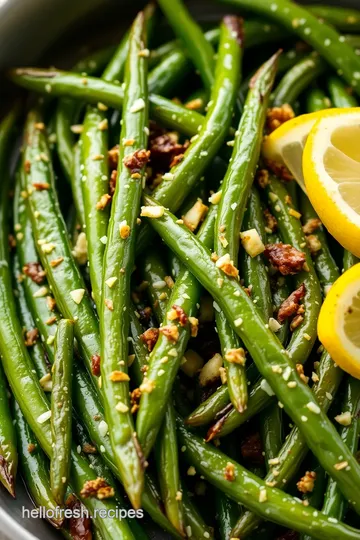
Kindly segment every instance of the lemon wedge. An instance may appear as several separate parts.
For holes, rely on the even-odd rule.
[[[264,139],[262,150],[263,157],[268,161],[280,166],[285,165],[289,170],[303,190],[305,191],[305,185],[302,167],[302,158],[305,145],[308,136],[312,128],[321,117],[338,112],[338,109],[328,109],[322,111],[301,115],[284,123]]]
[[[360,267],[360,263],[354,266],[344,273],[334,284],[329,291],[325,299],[321,309],[318,321],[318,335],[321,342],[336,364],[340,366],[343,370],[360,380]]]
[[[306,140],[302,158],[303,176],[308,196],[313,206],[326,228],[343,247],[360,257],[360,107],[350,109],[334,109],[332,113],[323,115],[314,123]]]

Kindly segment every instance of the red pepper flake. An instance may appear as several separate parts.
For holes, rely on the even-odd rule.
[[[40,263],[36,262],[32,262],[34,263],[27,263],[23,268],[23,272],[26,276],[30,277],[32,281],[39,285],[43,283],[46,275]]]
[[[299,251],[289,244],[277,243],[273,244],[267,244],[265,247],[264,255],[268,258],[273,267],[280,271],[281,275],[294,275],[302,270],[306,259],[304,253]]]
[[[100,376],[100,363],[101,359],[100,355],[96,354],[93,354],[91,358],[91,368],[92,374],[96,376]]]

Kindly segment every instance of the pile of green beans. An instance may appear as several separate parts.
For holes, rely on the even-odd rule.
[[[360,11],[323,5],[303,7],[290,0],[220,0],[229,10],[217,26],[202,28],[181,0],[161,0],[144,6],[117,44],[94,52],[66,71],[33,67],[16,67],[7,73],[11,82],[30,91],[31,98],[15,104],[0,123],[0,482],[13,498],[20,473],[34,504],[49,510],[48,522],[67,538],[98,538],[102,540],[158,538],[164,530],[172,538],[277,539],[296,530],[303,539],[360,540],[356,514],[360,514],[360,467],[358,463],[360,382],[344,373],[317,341],[317,321],[324,297],[342,272],[360,261],[327,234],[308,198],[292,181],[285,182],[262,167],[261,145],[275,111],[315,112],[328,108],[357,107],[360,90]],[[286,277],[268,263],[265,246],[288,244],[303,254],[304,266]],[[303,289],[299,325],[276,318],[282,305],[296,289]],[[65,520],[63,509],[88,509],[89,515]],[[312,469],[313,486],[301,496],[304,480]],[[161,18],[165,19],[173,38],[164,43]],[[18,134],[22,135],[20,151],[15,143]],[[310,239],[307,224],[316,224]],[[252,237],[256,252],[245,242]]]

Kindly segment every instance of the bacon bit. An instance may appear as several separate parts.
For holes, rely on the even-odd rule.
[[[131,409],[131,413],[134,414],[136,413],[139,407],[139,403],[141,395],[141,391],[140,388],[136,388],[131,392],[130,397],[130,402],[132,406]]]
[[[229,363],[233,363],[238,364],[244,366],[246,361],[244,348],[239,347],[241,348],[227,350],[227,351],[225,355],[225,360],[229,362]]]
[[[100,365],[101,359],[100,355],[96,354],[93,354],[91,358],[91,370],[93,375],[96,376],[100,376]]]
[[[319,252],[322,248],[322,245],[317,235],[311,234],[310,234],[306,236],[306,241],[311,254],[314,255]]]
[[[190,110],[195,110],[195,111],[203,107],[203,100],[200,98],[196,98],[191,100],[185,104],[185,108],[189,109]]]
[[[239,274],[239,273],[238,269],[234,266],[233,261],[230,260],[230,256],[229,254],[225,254],[225,255],[219,258],[216,262],[216,266],[223,272],[228,276],[237,278]]]
[[[190,327],[191,332],[191,337],[197,337],[198,333],[199,322],[197,318],[193,317],[189,317]]]
[[[156,172],[163,171],[167,171],[171,168],[171,164],[175,157],[184,153],[190,143],[179,144],[179,135],[174,132],[167,132],[159,128],[155,125],[151,123],[151,131],[149,141],[149,147],[151,154],[151,163]]]
[[[43,283],[46,275],[40,263],[36,262],[32,262],[34,263],[27,263],[22,269],[24,274],[31,278],[32,281],[39,285]]]
[[[159,329],[157,328],[152,327],[148,329],[143,333],[140,336],[141,341],[146,344],[149,351],[150,352],[152,351],[157,341],[159,334]]]
[[[119,144],[116,145],[108,151],[108,160],[109,166],[112,171],[117,169],[119,156]]]
[[[29,174],[31,170],[31,164],[30,160],[25,160],[23,165],[25,173]]]
[[[82,451],[86,454],[97,454],[97,450],[96,447],[88,443],[85,443],[82,447]]]
[[[104,210],[106,207],[110,202],[112,197],[108,194],[103,194],[100,199],[96,204],[96,209],[99,210]]]
[[[299,308],[300,304],[299,305],[300,300],[304,298],[306,291],[305,285],[303,282],[298,289],[291,293],[287,299],[282,303],[279,309],[277,318],[280,323],[283,323],[286,319],[291,317],[298,313]]]
[[[269,173],[267,169],[259,169],[256,174],[256,179],[258,184],[260,188],[264,189],[269,183],[270,181],[269,177]]]
[[[304,371],[303,365],[301,364],[296,364],[296,370],[298,374],[302,381],[306,384],[308,384],[309,378],[310,377],[305,376]]]
[[[273,267],[280,271],[281,275],[294,275],[302,270],[306,259],[304,253],[299,251],[289,244],[277,243],[273,244],[267,244],[265,247],[264,255],[268,258]]]
[[[50,326],[55,323],[56,323],[57,319],[57,317],[55,316],[49,318],[45,321],[46,325]]]
[[[306,471],[305,475],[297,482],[297,487],[300,492],[304,493],[308,493],[313,491],[316,478],[316,472],[312,471]]]
[[[107,308],[111,311],[113,311],[114,310],[113,301],[109,299],[105,299],[104,302]]]
[[[48,190],[50,188],[50,184],[48,183],[35,182],[31,185],[38,191]]]
[[[185,312],[181,307],[177,305],[173,305],[172,308],[172,310],[174,310],[176,314],[176,315],[175,319],[179,319],[179,322],[181,326],[185,326],[187,324],[188,320],[188,318]]]
[[[39,337],[39,332],[37,328],[30,330],[25,333],[25,346],[28,347],[34,346]]]
[[[208,206],[204,205],[201,199],[198,199],[194,205],[187,211],[185,215],[182,216],[182,219],[185,225],[190,231],[194,232],[198,226],[204,219],[208,211]]]
[[[312,218],[308,220],[302,228],[305,235],[310,235],[316,231],[322,224],[321,220],[318,218]]]
[[[178,341],[179,337],[179,331],[177,326],[175,325],[168,325],[160,327],[159,332],[163,334],[168,340],[176,343]]]
[[[271,213],[269,210],[270,209],[265,209],[263,213],[265,218],[266,226],[271,232],[273,232],[277,230],[278,223],[276,218]]]
[[[140,173],[144,166],[146,165],[150,158],[150,150],[141,149],[143,150],[138,150],[131,154],[125,156],[123,160],[123,164],[130,170],[132,174]]]
[[[50,262],[50,266],[54,268],[56,267],[63,262],[64,258],[60,256],[60,257],[57,258],[51,261]]]
[[[184,158],[184,154],[178,154],[178,155],[174,157],[170,164],[170,167],[171,169],[179,164]]]
[[[112,382],[128,382],[130,379],[130,377],[124,372],[116,370],[111,373],[109,377]]]
[[[76,514],[82,517],[72,517],[68,519],[68,527],[70,535],[73,540],[92,540],[91,517],[86,517],[86,513],[81,512],[82,504],[72,493],[66,501],[66,507],[72,509],[72,511],[75,507],[78,513]],[[72,512],[72,515],[75,516],[75,512]]]
[[[229,462],[228,462],[224,470],[224,477],[227,481],[231,482],[235,480],[235,467],[233,463]]]
[[[294,118],[295,114],[292,108],[289,104],[285,104],[280,107],[275,107],[267,110],[267,116],[266,125],[267,129],[270,133],[276,129],[281,125],[287,121]]]
[[[265,160],[265,162],[267,166],[278,178],[283,180],[287,182],[294,181],[294,178],[286,166],[281,163],[271,160]]]
[[[113,497],[114,495],[114,488],[108,484],[104,478],[99,477],[95,480],[86,481],[80,493],[81,497],[87,498],[94,497],[100,500]]]
[[[241,454],[244,460],[250,462],[255,465],[262,465],[264,461],[264,457],[262,452],[262,448],[261,439],[259,433],[253,433],[246,435],[240,447]]]
[[[28,451],[29,453],[33,453],[36,449],[36,445],[33,443],[29,443],[28,446]]]

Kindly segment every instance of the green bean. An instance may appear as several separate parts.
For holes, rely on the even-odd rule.
[[[202,517],[198,511],[189,495],[187,490],[183,484],[182,489],[182,499],[184,510],[184,515],[186,526],[186,531],[189,536],[195,538],[203,538],[214,539],[214,532],[213,528],[206,525]]]
[[[59,209],[54,183],[54,175],[50,159],[47,141],[43,128],[42,117],[38,111],[33,110],[28,115],[25,131],[25,146],[23,158],[23,166],[22,181],[23,191],[30,215],[35,241],[38,247],[38,253],[54,296],[61,312],[65,317],[74,321],[74,332],[88,370],[93,376],[96,385],[99,378],[92,372],[92,357],[99,354],[100,346],[98,323],[91,305],[91,301],[86,292],[86,286],[72,255],[65,224]],[[48,294],[45,289],[42,294]]]
[[[84,119],[83,128],[79,143],[80,153],[80,175],[85,219],[83,226],[86,234],[92,291],[92,295],[98,308],[100,307],[103,260],[109,217],[108,173],[108,161],[107,157],[108,149],[107,120],[104,112],[89,106]],[[74,153],[74,163],[77,161]]]
[[[286,351],[293,364],[304,363],[309,355],[317,336],[317,319],[322,301],[319,283],[313,265],[309,251],[306,247],[306,242],[299,219],[291,214],[290,210],[295,211],[290,201],[286,188],[280,181],[272,176],[265,190],[269,200],[269,205],[278,221],[279,228],[284,242],[290,244],[298,250],[304,252],[306,256],[306,261],[309,271],[303,271],[295,277],[295,283],[297,288],[304,282],[306,290],[304,301],[305,314],[302,324],[294,330]],[[218,421],[210,430],[208,434],[208,439],[229,433],[242,424],[245,419],[244,414],[240,415],[234,410],[228,413],[227,417]],[[260,381],[253,386],[248,405],[252,412],[256,411],[257,406],[259,411],[270,401],[267,386]],[[247,411],[246,419],[248,419],[249,410]],[[251,396],[253,401],[251,404]]]
[[[54,345],[54,363],[52,369],[51,420],[52,442],[52,456],[50,470],[50,483],[52,492],[55,499],[59,505],[63,504],[67,484],[69,479],[71,444],[71,417],[72,401],[71,397],[72,389],[72,372],[74,340],[73,321],[62,319],[58,325]]]
[[[13,400],[12,407],[19,449],[19,454],[21,467],[21,471],[27,487],[34,502],[39,508],[44,507],[54,513],[54,517],[49,520],[52,525],[57,528],[62,527],[63,519],[60,514],[58,505],[52,493],[50,485],[48,462],[37,441],[29,427],[23,415],[17,402]]]
[[[327,65],[325,61],[316,53],[312,53],[311,55],[301,60],[290,69],[284,76],[275,90],[272,99],[272,105],[277,108],[285,103],[293,104],[304,90],[306,90],[311,83],[326,71]]]
[[[210,43],[206,40],[202,31],[198,25],[192,18],[181,0],[159,0],[159,4],[175,33],[176,33],[187,50],[190,57],[195,66],[198,70],[202,79],[205,88],[210,92],[214,83],[214,51]]]
[[[269,469],[269,460],[276,458],[282,446],[283,442],[282,417],[282,409],[276,404],[270,404],[261,415],[260,428],[263,449],[265,456],[266,463],[265,461],[267,472]]]
[[[359,11],[356,9],[352,9],[338,6],[318,5],[308,5],[307,8],[315,15],[319,18],[334,26],[339,30],[345,32],[356,32],[360,30],[360,22]]]
[[[317,309],[310,307],[303,323],[294,333],[286,352],[276,337],[264,323],[261,317],[253,307],[252,301],[243,290],[237,280],[232,279],[211,261],[211,254],[201,242],[184,227],[176,222],[176,218],[164,209],[161,217],[149,220],[154,230],[160,234],[164,241],[176,254],[213,297],[219,308],[225,312],[229,322],[246,346],[260,372],[264,377],[283,405],[286,412],[298,426],[310,448],[326,471],[335,478],[345,496],[350,500],[356,509],[358,496],[354,490],[355,476],[360,475],[360,468],[353,456],[341,441],[334,427],[314,400],[311,390],[306,386],[293,366],[295,352],[303,357],[311,350],[309,343],[316,338]],[[320,293],[309,256],[306,258],[310,270],[306,275],[307,294],[312,291],[311,303],[316,303]],[[294,241],[300,238],[301,227],[292,223],[292,218],[286,221]],[[351,477],[345,474],[338,460],[340,454],[352,469]],[[309,341],[303,338],[304,327],[311,333]],[[155,205],[154,200],[144,195],[145,203]],[[296,382],[296,386],[289,391],[288,382]],[[279,374],[279,366],[282,371],[286,370],[285,378]],[[221,289],[217,283],[219,278],[224,280]],[[278,205],[285,203],[279,196]],[[301,274],[296,279],[305,279],[305,275]],[[295,235],[295,226],[300,228]],[[271,181],[271,190],[274,187]]]
[[[278,53],[276,54],[261,67],[253,79],[248,95],[235,139],[231,160],[221,187],[221,197],[216,224],[216,239],[215,248],[219,256],[229,253],[232,260],[237,261],[239,245],[239,232],[245,208],[259,157],[262,133],[265,120],[269,97],[276,73]]]
[[[220,0],[220,2],[228,3],[241,9],[247,9],[263,15],[276,22],[290,31],[300,36],[303,40],[311,45],[327,62],[334,67],[349,84],[353,86],[357,93],[360,93],[360,83],[357,77],[360,70],[360,60],[348,43],[345,42],[334,28],[318,21],[314,15],[313,15],[303,7],[288,0],[276,0],[276,2],[267,2],[265,3],[261,0]]]
[[[251,297],[262,315],[266,323],[273,314],[272,298],[270,286],[269,274],[261,255],[254,257],[250,257],[243,249],[240,254],[241,259],[240,268],[240,272],[244,279],[244,285],[251,289]],[[264,216],[258,191],[253,187],[247,201],[247,208],[244,217],[242,229],[245,231],[251,229],[255,229],[264,243],[265,243],[266,234],[264,220]]]
[[[325,296],[332,285],[340,275],[340,273],[335,261],[331,253],[328,245],[326,233],[324,228],[321,224],[314,233],[321,246],[319,252],[314,252],[314,265],[322,288],[323,289]],[[304,227],[310,221],[308,220],[319,219],[311,204],[307,196],[301,190],[300,197],[301,202],[300,205]]]
[[[61,166],[64,174],[71,186],[78,217],[83,225],[84,221],[84,211],[81,193],[81,184],[77,182],[76,169],[74,171],[73,156],[73,150],[75,143],[75,136],[71,129],[71,125],[76,121],[77,112],[79,109],[79,103],[70,99],[61,99],[58,104],[55,116],[56,147]],[[100,71],[107,63],[113,52],[113,47],[108,47],[97,52],[82,60],[75,65],[73,69],[74,73],[87,73],[88,75],[95,74]]]
[[[178,86],[183,81],[189,70],[190,64],[188,59],[181,49],[176,47],[166,56],[165,56],[157,66],[150,71],[148,79],[149,92],[160,94],[166,97],[170,97]]]
[[[358,450],[358,444],[360,428],[359,420],[360,402],[360,382],[349,376],[346,387],[344,399],[341,412],[345,412],[350,413],[350,425],[346,424],[340,428],[340,436],[353,454]],[[325,496],[324,505],[322,510],[324,514],[340,520],[344,518],[347,507],[347,503],[337,485],[331,478],[329,480]]]
[[[349,93],[349,89],[347,89],[345,85],[341,79],[335,76],[331,76],[328,80],[328,90],[332,101],[335,107],[343,108],[352,107],[356,107],[358,106],[356,98]]]
[[[191,320],[196,333],[197,323],[195,317],[197,309],[196,305],[200,298],[201,288],[198,282],[186,268],[182,267],[171,293],[167,308],[168,312],[164,314],[163,322],[158,339],[149,359],[149,368],[146,373],[148,391],[142,391],[136,424],[138,436],[145,455],[148,455],[156,439],[166,408],[176,375],[187,346],[191,333]],[[209,225],[213,225],[216,213],[216,207],[212,206],[198,234],[199,238],[209,247],[213,245],[213,231]],[[170,339],[161,329],[165,327],[169,331],[169,335],[175,335]],[[173,312],[178,316],[172,320]],[[185,314],[185,319],[179,318]]]
[[[95,77],[85,77],[75,73],[57,70],[45,70],[36,68],[19,68],[10,72],[10,78],[19,85],[31,90],[45,94],[50,93],[55,96],[64,97],[70,97],[76,100],[82,100],[91,104],[103,103],[116,109],[122,108],[124,97],[124,91],[119,84],[111,83]],[[150,94],[149,98],[150,114],[154,119],[170,128],[175,129],[184,134],[190,136],[196,135],[204,120],[203,116],[156,94]]]
[[[331,101],[327,96],[324,91],[318,88],[313,88],[308,92],[307,97],[307,103],[306,108],[308,112],[315,112],[326,109],[331,107]]]
[[[18,460],[17,442],[12,417],[10,410],[6,382],[2,367],[0,365],[0,409],[1,413],[0,434],[0,481],[10,494],[15,498],[15,481],[17,472]]]
[[[195,467],[197,472],[202,475],[217,488],[224,492],[232,499],[243,504],[260,515],[264,518],[299,531],[311,534],[315,538],[323,539],[325,534],[328,539],[350,538],[354,539],[360,537],[360,533],[354,529],[340,522],[332,523],[320,512],[316,512],[314,517],[315,508],[307,507],[305,511],[303,505],[296,499],[285,494],[278,489],[267,486],[263,481],[221,452],[213,447],[204,443],[201,439],[185,429],[181,420],[178,420],[178,433],[180,442],[185,448],[183,455],[186,460]],[[226,480],[223,474],[231,468],[234,473],[234,479],[230,481]]]
[[[120,150],[116,190],[113,199],[103,266],[104,269],[100,315],[101,343],[101,370],[106,419],[109,426],[110,437],[115,457],[125,488],[134,507],[139,509],[144,480],[144,462],[134,429],[129,406],[129,379],[127,371],[131,269],[134,263],[136,229],[146,160],[133,170],[132,159],[139,154],[146,153],[148,113],[147,100],[147,68],[146,59],[141,53],[146,45],[144,31],[144,16],[141,12],[132,25],[128,59],[125,71],[125,91],[121,133],[121,140],[134,140],[132,146],[121,145]]]
[[[227,385],[222,385],[206,400],[199,405],[186,419],[186,425],[195,426],[205,425],[218,418],[223,419],[228,412],[232,409]],[[255,397],[255,401],[252,392],[250,389],[249,402],[247,409],[241,413],[241,418],[249,419],[262,408],[266,406],[267,398],[265,398],[265,403],[258,409],[258,404]],[[253,384],[258,378],[258,370],[254,364],[250,364],[246,371],[246,376],[248,383]]]
[[[171,291],[166,279],[168,273],[158,252],[156,252],[151,246],[143,255],[143,265],[142,272],[143,278],[147,285],[146,290],[155,315],[158,321],[161,322],[166,311],[166,306],[170,297]]]
[[[76,212],[75,219],[75,228],[79,222],[82,228],[85,226],[85,212],[83,196],[82,191],[82,179],[83,175],[82,173],[81,150],[81,146],[77,140],[72,148],[71,176],[71,186],[74,203]]]
[[[181,498],[182,494],[181,491],[178,461],[178,452],[175,417],[173,406],[169,404],[166,409],[162,427],[161,427],[158,438],[155,445],[155,452],[160,488],[167,517],[181,535],[184,535],[184,512]]]
[[[344,270],[346,270],[348,269],[359,262],[359,259],[349,251],[345,250],[344,252],[343,263]]]
[[[22,276],[20,269],[19,261],[17,255],[15,254],[12,261],[14,277],[14,292],[17,311],[22,328],[25,335],[29,332],[36,331],[36,326],[27,304],[24,288],[21,282]],[[40,380],[49,374],[49,369],[46,361],[44,348],[37,338],[35,333],[35,339],[33,343],[29,348],[29,352],[33,365]]]
[[[214,496],[215,494],[216,515],[216,519],[218,524],[220,535],[221,540],[227,540],[231,538],[231,532],[236,520],[239,510],[239,506],[237,505],[222,492],[223,491],[216,490]]]
[[[95,107],[88,107],[83,124],[83,131],[80,138],[81,152],[81,178],[82,194],[85,210],[85,223],[89,257],[90,275],[93,297],[98,308],[100,304],[102,277],[102,267],[109,216],[108,174],[109,175],[107,158],[108,146],[108,139],[107,132],[108,124],[105,112],[99,110],[99,105]],[[123,78],[124,69],[129,46],[128,41],[129,37],[127,33],[123,38],[114,55],[102,74],[103,80],[111,82]],[[145,24],[149,31],[153,24],[153,17],[155,9],[154,4],[149,4],[144,10]]]
[[[32,227],[28,210],[27,205],[21,195],[21,178],[17,175],[16,182],[14,200],[14,229],[19,231],[16,235],[16,256],[19,262],[20,270],[22,270],[21,284],[24,289],[27,304],[39,331],[41,340],[46,351],[49,356],[53,353],[53,343],[56,330],[56,323],[58,319],[58,314],[54,307],[55,302],[47,284],[46,277],[38,276],[35,281],[23,271],[32,264],[41,271],[42,270],[33,236]],[[53,320],[54,324],[50,324]]]

